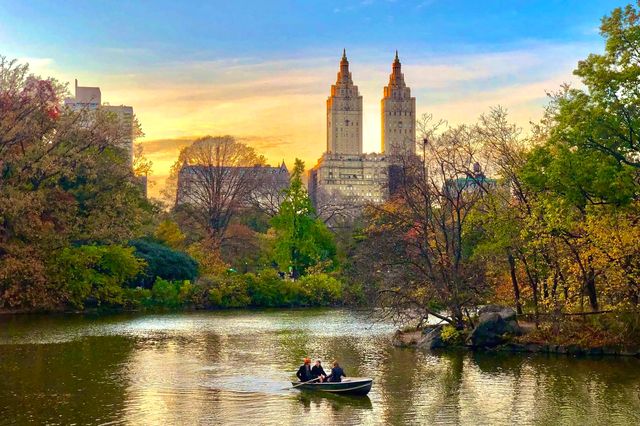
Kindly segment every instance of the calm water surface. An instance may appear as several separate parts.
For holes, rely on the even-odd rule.
[[[290,310],[189,313],[157,315],[75,316],[28,316],[0,317],[0,424],[279,424],[398,424],[527,425],[640,424],[640,361],[633,359],[578,359],[561,356],[531,356],[459,353],[436,353],[391,348],[389,341],[394,328],[387,324],[372,325],[366,315],[340,310]],[[305,354],[328,361],[337,357],[349,375],[373,377],[374,385],[369,397],[321,396],[285,389]]]

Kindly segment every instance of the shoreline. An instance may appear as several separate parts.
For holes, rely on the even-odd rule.
[[[481,347],[466,343],[462,344],[457,343],[451,344],[440,341],[434,344],[432,340],[425,337],[425,331],[429,333],[430,329],[406,331],[397,330],[392,339],[392,345],[399,348],[416,349],[425,349],[435,351],[457,351],[462,350],[483,353],[521,353],[574,356],[574,357],[611,357],[640,358],[640,345],[635,347],[616,345],[591,347],[575,344],[557,344],[528,341],[522,341],[507,340],[493,347]]]

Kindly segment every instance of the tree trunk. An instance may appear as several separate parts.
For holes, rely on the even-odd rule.
[[[588,296],[591,309],[594,312],[598,311],[599,307],[597,298],[595,278],[595,271],[590,267],[587,274],[586,279],[585,288]]]
[[[522,307],[520,301],[520,293],[519,286],[517,278],[515,260],[512,254],[509,251],[507,255],[509,265],[512,284],[513,285],[514,297],[516,307],[516,311],[518,315],[522,315]]]

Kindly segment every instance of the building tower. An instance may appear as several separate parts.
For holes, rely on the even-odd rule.
[[[397,50],[392,67],[392,72],[390,76],[388,86],[384,87],[383,97],[381,101],[382,144],[381,148],[383,153],[392,156],[396,156],[402,154],[415,154],[416,127],[416,104],[415,97],[411,97],[410,88],[406,86],[402,72]]]
[[[331,94],[326,101],[327,113],[327,152],[334,154],[357,155],[362,154],[363,138],[362,128],[363,108],[362,98],[359,94],[358,87],[353,84],[352,77],[349,71],[349,63],[346,56],[346,50],[343,50],[343,55],[340,64],[340,70],[337,75],[336,84],[331,86]]]

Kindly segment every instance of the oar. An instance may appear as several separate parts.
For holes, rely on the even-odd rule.
[[[315,381],[319,379],[321,377],[318,377],[311,380],[304,382],[302,382],[292,386],[292,387],[286,388],[284,389],[292,389],[302,385],[310,383]]]

